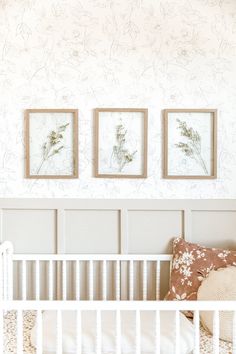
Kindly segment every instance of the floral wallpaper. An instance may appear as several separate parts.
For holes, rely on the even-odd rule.
[[[0,187],[0,197],[52,197],[109,198],[236,198],[236,0],[230,0],[73,0],[0,0]],[[161,112],[163,108],[217,108],[219,113],[218,130],[218,180],[162,180],[162,135]],[[137,107],[149,109],[149,134],[148,179],[99,179],[93,177],[93,110],[97,107]],[[24,178],[24,112],[25,108],[79,108],[79,180],[28,180]]]

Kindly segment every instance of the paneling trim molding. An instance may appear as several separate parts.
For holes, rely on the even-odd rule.
[[[236,199],[167,199],[163,200],[153,199],[86,199],[64,198],[0,198],[0,209],[73,209],[85,209],[83,210],[92,209],[117,210],[123,208],[133,210],[143,210],[147,209],[152,210],[183,210],[187,208],[191,210],[236,210]]]
[[[228,225],[230,219],[230,225],[227,230],[222,232],[223,241],[235,240],[236,214],[236,199],[230,199],[193,200],[187,199],[166,200],[140,199],[68,199],[56,198],[28,199],[0,198],[0,225],[1,241],[8,239],[13,240],[22,254],[26,247],[26,252],[30,252],[31,248],[39,253],[47,252],[47,241],[48,243],[48,252],[64,253],[68,252],[83,253],[100,253],[104,248],[104,253],[111,253],[115,252],[123,254],[129,253],[166,252],[172,250],[168,247],[171,238],[182,235],[187,241],[196,241],[199,227],[194,220],[200,220],[201,235],[205,234],[202,230],[210,228],[213,234],[209,236],[213,243],[215,235],[218,231],[214,218],[219,215],[224,224]],[[34,232],[35,224],[29,220],[32,216],[36,222],[42,223],[46,220],[43,226],[38,224],[39,229]],[[39,238],[44,236],[41,247]],[[218,242],[222,237],[218,232]],[[206,216],[209,211],[210,221]],[[28,220],[31,225],[27,227]],[[34,245],[38,242],[39,247]],[[154,250],[151,244],[156,247]]]

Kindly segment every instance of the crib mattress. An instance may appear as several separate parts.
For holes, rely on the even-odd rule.
[[[4,342],[5,350],[4,354],[17,354],[16,347],[16,315],[15,311],[10,311],[5,314],[4,321]],[[24,354],[36,354],[35,348],[31,342],[31,338],[32,330],[35,324],[35,320],[36,316],[34,311],[25,311],[23,314],[24,331],[23,335],[24,341]],[[208,333],[202,328],[200,330],[200,354],[212,354],[213,350],[212,349],[212,336]],[[220,354],[232,354],[232,344],[224,341],[220,341]],[[44,354],[52,354],[52,352],[46,353],[44,350]],[[142,354],[147,354],[146,352]]]
[[[155,354],[155,311],[142,311],[140,314],[140,342],[143,354]],[[96,311],[83,311],[81,315],[82,339],[82,354],[96,354]],[[161,354],[173,354],[175,346],[175,321],[172,320],[175,318],[175,312],[163,311],[160,314],[160,332]],[[116,354],[116,318],[115,311],[104,311],[101,313],[102,333],[102,354]],[[122,354],[133,354],[135,351],[135,325],[136,323],[134,311],[121,311],[121,350]],[[62,335],[63,351],[64,354],[76,354],[76,311],[62,311],[62,317],[63,337]],[[57,340],[56,329],[56,311],[45,311],[43,314],[43,348],[46,353],[54,354]],[[194,344],[194,329],[192,323],[182,314],[180,314],[180,339],[179,341],[181,354],[188,354],[193,350]],[[36,327],[33,327],[31,338],[32,344],[36,344]]]

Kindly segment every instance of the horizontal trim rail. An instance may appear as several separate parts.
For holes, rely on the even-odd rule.
[[[185,310],[194,311],[236,311],[236,301],[0,301],[0,310],[66,310],[95,311],[99,310],[106,311],[113,311],[117,310],[126,311],[133,311],[137,310],[144,311],[187,311]]]
[[[165,261],[172,261],[172,255],[168,254],[158,255],[136,255],[128,254],[124,255],[116,254],[13,254],[13,261],[20,261],[24,260],[29,261],[36,261],[34,260],[47,261],[51,260],[58,261],[63,260],[70,261],[74,261],[78,260],[83,261],[100,261],[104,260],[109,261],[117,261],[115,260],[123,261],[127,261],[131,260],[136,261],[158,261],[156,260]]]
[[[1,208],[6,210],[13,209],[22,209],[43,210],[57,209],[72,210],[80,209],[81,210],[94,210],[98,209],[103,210],[115,210],[124,208],[131,210],[142,210],[147,209],[154,210],[158,209],[167,210],[177,210],[181,209],[183,210],[187,207],[194,210],[226,210],[236,210],[236,199],[168,199],[148,199],[144,198],[132,199],[99,199],[90,198],[86,199],[72,198],[0,198],[0,202]]]

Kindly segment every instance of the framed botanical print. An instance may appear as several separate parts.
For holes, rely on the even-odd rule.
[[[78,110],[74,109],[29,109],[25,111],[25,144],[26,166],[26,178],[39,178],[43,179],[56,178],[78,178]]]
[[[163,178],[182,179],[212,179],[217,177],[217,110],[213,109],[166,109],[164,112],[164,169]]]
[[[118,108],[114,109],[106,108],[95,109],[95,177],[120,178],[147,178],[147,138],[148,110],[146,109],[124,109]]]

